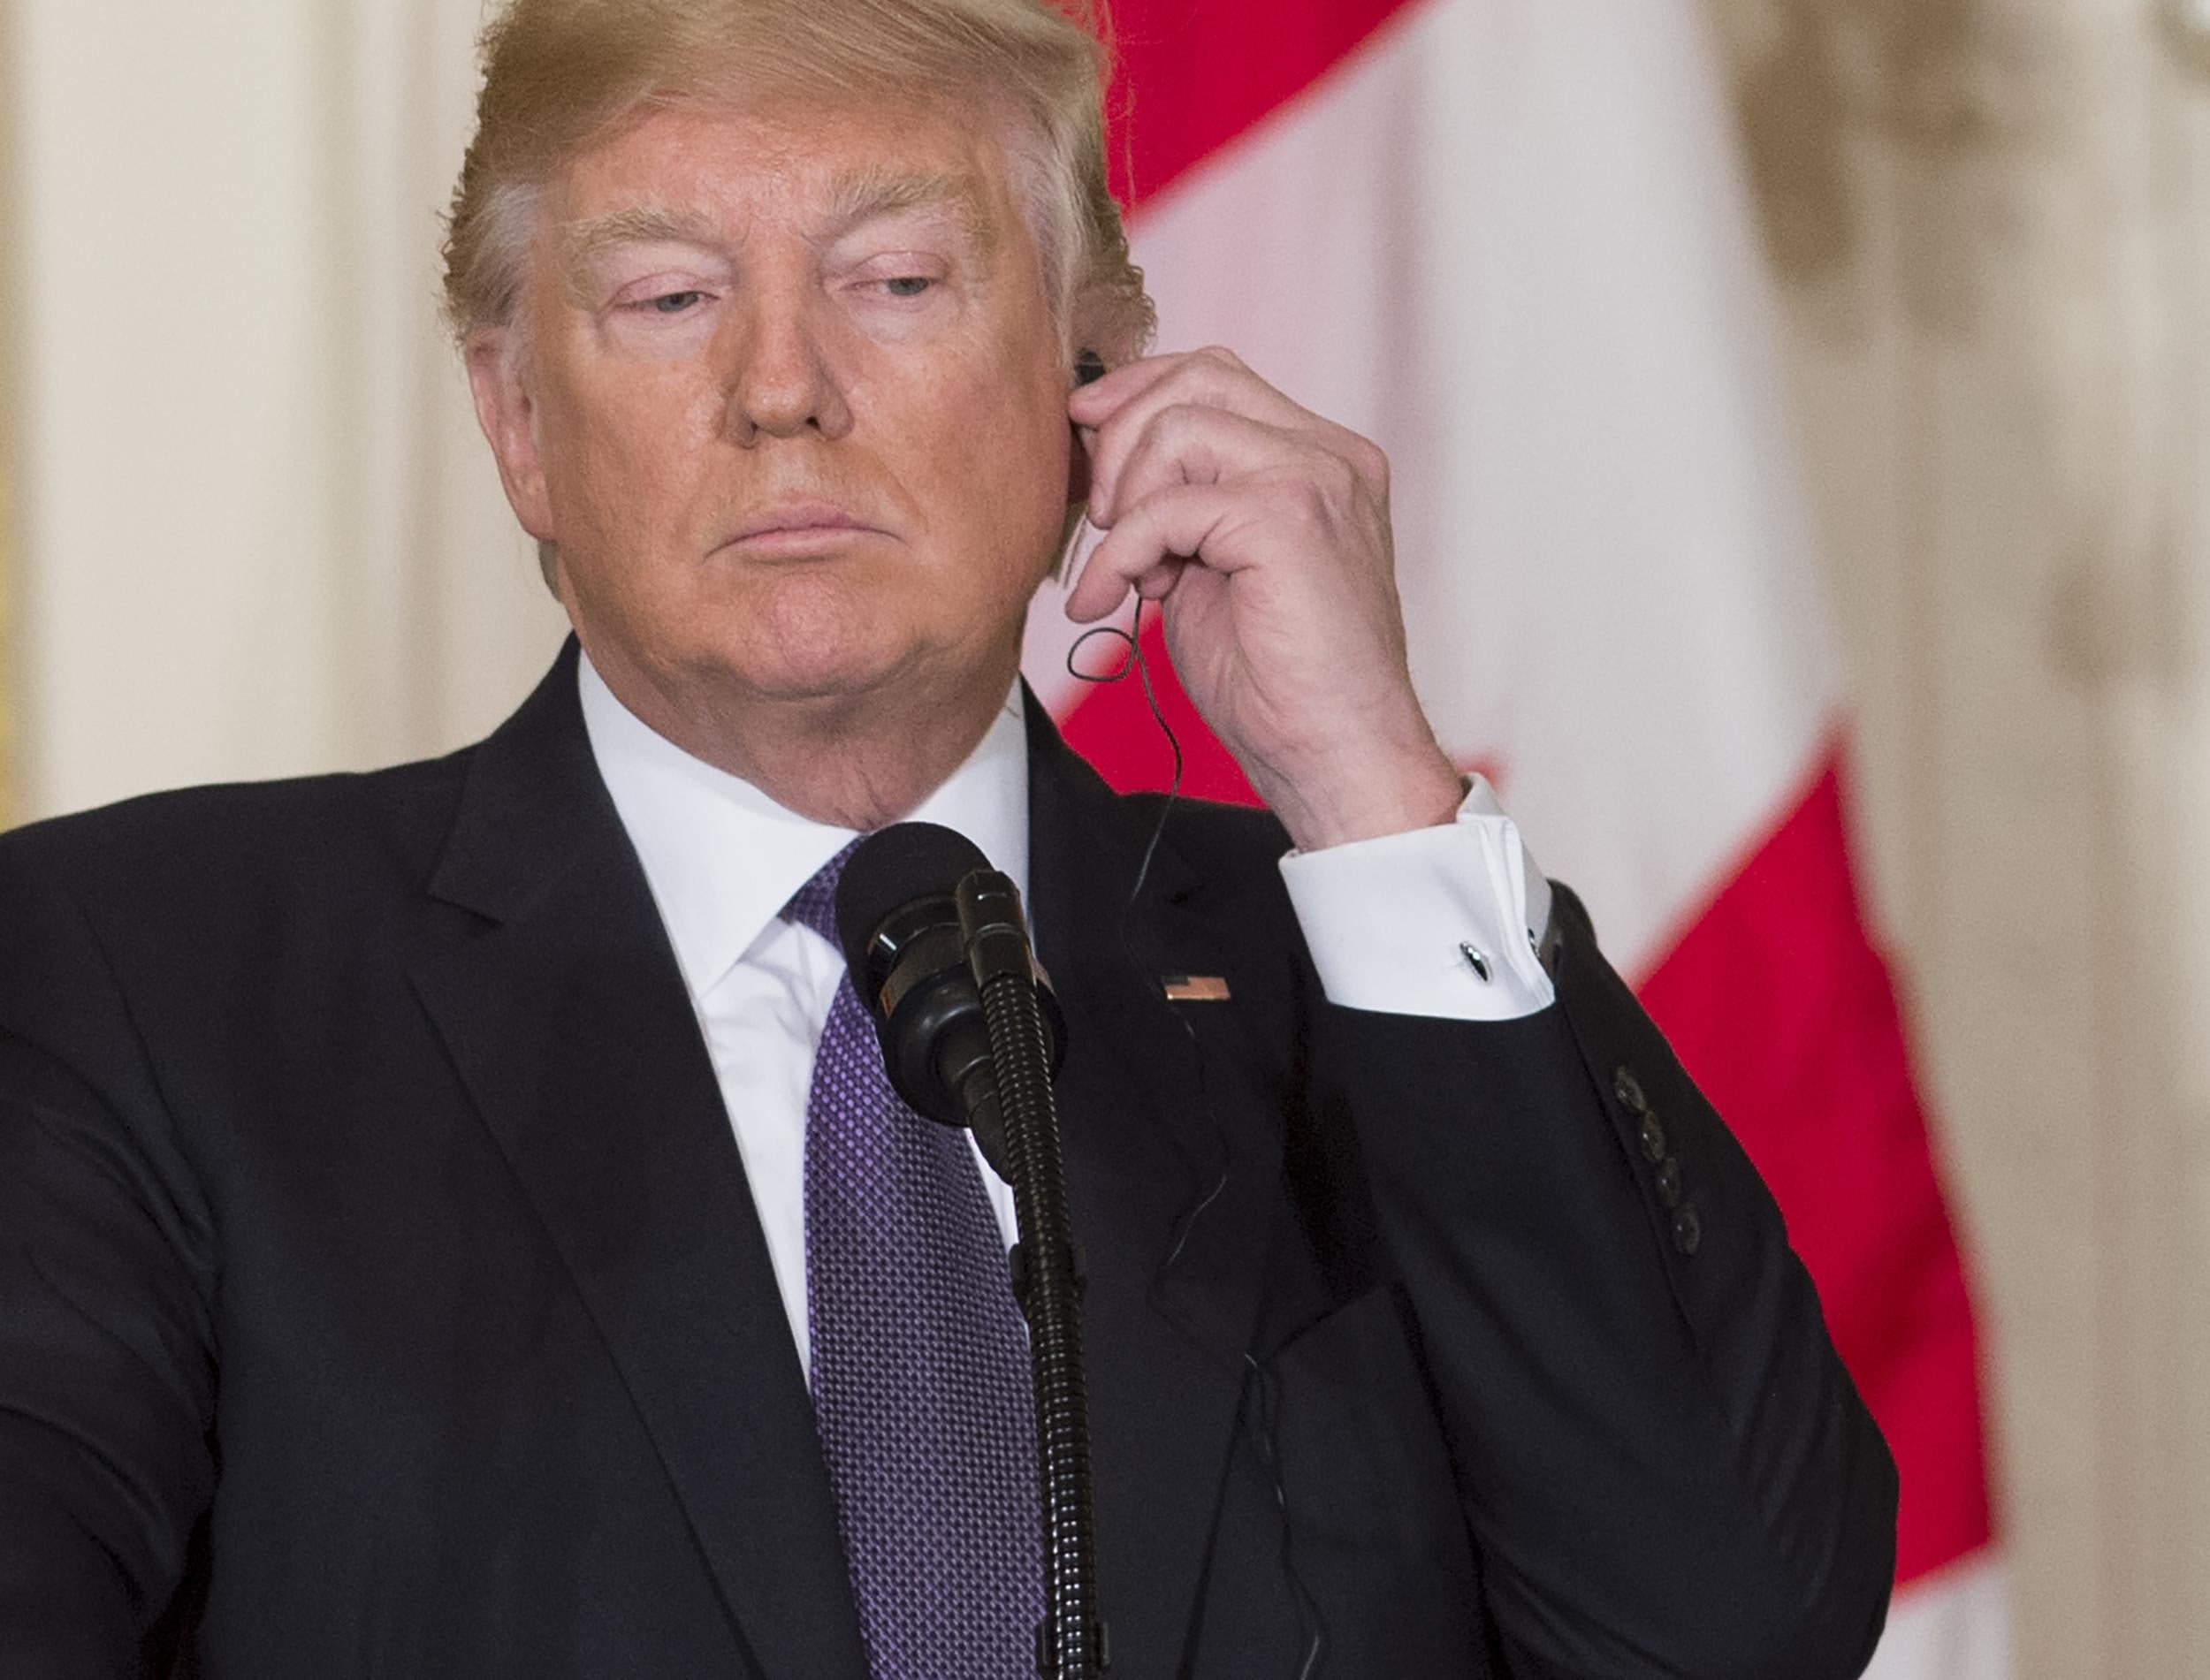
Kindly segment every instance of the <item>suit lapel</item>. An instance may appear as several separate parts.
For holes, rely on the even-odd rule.
[[[1167,842],[1158,847],[1139,903],[1124,920],[1135,962],[1122,943],[1123,921],[1150,836],[1150,819],[1120,800],[1064,745],[1031,695],[1031,901],[1042,957],[1069,1020],[1070,1052],[1057,1086],[1075,1228],[1089,1274],[1084,1311],[1095,1465],[1101,1598],[1117,1669],[1138,1676],[1177,1672],[1193,1619],[1214,1515],[1237,1426],[1278,1174],[1278,1136],[1223,1013],[1178,1018],[1157,987],[1162,972],[1226,972],[1231,936],[1208,916],[1204,886]]]
[[[813,1418],[755,1210],[695,1018],[644,876],[591,760],[577,703],[573,643],[528,704],[476,752],[433,895],[485,917],[488,928],[420,966],[415,984],[471,1094],[604,1335],[756,1666],[765,1674],[864,1679],[866,1669]],[[1235,940],[1197,875],[1163,842],[1126,926],[1137,968],[1120,937],[1150,827],[1068,749],[1031,696],[1031,898],[1042,951],[1071,1023],[1071,1051],[1058,1086],[1074,1217],[1090,1274],[1085,1311],[1095,1443],[1101,1588],[1118,1668],[1134,1675],[1175,1671],[1194,1615],[1211,1524],[1236,1429],[1280,1169],[1269,1098],[1254,1089],[1229,1014],[1194,1009],[1179,1020],[1156,990],[1162,972],[1229,972]]]
[[[494,925],[420,967],[415,984],[486,1123],[565,1261],[613,1355],[756,1666],[766,1675],[865,1677],[865,1666],[815,1425],[767,1250],[699,1030],[643,874],[593,764],[581,718],[572,642],[537,694],[476,756],[433,894],[486,916]]]

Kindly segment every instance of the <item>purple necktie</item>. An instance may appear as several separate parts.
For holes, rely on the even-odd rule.
[[[1043,1603],[1040,1522],[1031,1380],[1025,1339],[1009,1281],[1004,1243],[966,1136],[916,1114],[889,1084],[875,1031],[847,975],[837,990],[816,1055],[804,1159],[812,1394],[873,1680],[1027,1680],[1036,1673],[1035,1635]],[[800,888],[782,915],[836,943],[834,894],[850,847]]]

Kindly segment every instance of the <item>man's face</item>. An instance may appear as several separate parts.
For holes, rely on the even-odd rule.
[[[559,544],[560,594],[595,663],[630,672],[695,717],[728,700],[832,699],[895,691],[941,695],[965,673],[1009,680],[1027,600],[1054,559],[1069,490],[1068,369],[1033,240],[994,125],[940,108],[880,105],[806,109],[685,106],[662,110],[578,159],[553,193],[532,250],[527,292],[530,345],[516,372],[487,344],[473,348],[469,365],[511,499],[530,533]]]

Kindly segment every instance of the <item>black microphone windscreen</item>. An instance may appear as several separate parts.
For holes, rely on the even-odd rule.
[[[935,895],[950,895],[967,873],[990,865],[979,848],[969,838],[948,827],[923,822],[906,822],[875,832],[859,842],[842,870],[836,895],[837,928],[849,967],[856,980],[866,973],[866,954],[876,931],[892,913],[918,900]]]

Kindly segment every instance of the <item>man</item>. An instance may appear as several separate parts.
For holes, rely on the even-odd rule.
[[[1485,790],[1460,785],[1412,695],[1391,579],[1384,462],[1221,352],[1141,358],[1148,315],[1104,186],[1094,42],[1040,0],[516,0],[487,37],[487,83],[447,249],[452,300],[485,435],[577,635],[535,697],[480,747],[375,776],[175,794],[12,835],[0,848],[0,1674],[1017,1676],[1039,1593],[1005,1205],[962,1140],[897,1109],[852,1050],[853,1004],[819,913],[853,836],[918,813],[959,825],[1019,878],[1071,1029],[1060,1097],[1087,1296],[1102,1600],[1116,1674],[1846,1676],[1879,1632],[1891,1565],[1894,1479],[1762,1185]],[[1066,752],[1016,680],[1023,615],[1079,508],[1103,531],[1069,611],[1102,620],[1135,594],[1163,602],[1177,671],[1274,815],[1181,808],[1117,801]],[[1169,1001],[1168,975],[1211,977],[1199,1001]]]

